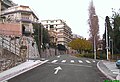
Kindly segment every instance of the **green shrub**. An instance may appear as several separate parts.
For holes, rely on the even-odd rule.
[[[76,57],[85,57],[90,58],[94,58],[94,55],[91,53],[88,53],[84,54],[75,54]]]
[[[94,57],[93,53],[87,53],[83,55],[85,56],[84,57],[90,58],[94,58]]]
[[[82,54],[75,54],[76,57],[84,57],[84,55]]]
[[[105,53],[102,53],[99,57],[99,59],[106,59],[107,57]]]

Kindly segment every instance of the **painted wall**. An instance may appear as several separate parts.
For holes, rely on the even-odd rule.
[[[13,35],[17,36],[21,36],[22,34],[21,25],[18,23],[0,23],[0,34],[6,35],[10,36],[11,35],[15,36]]]

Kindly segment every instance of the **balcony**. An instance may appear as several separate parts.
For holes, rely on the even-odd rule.
[[[20,21],[29,23],[33,23],[32,22],[30,19],[22,18],[21,17]]]
[[[3,6],[10,7],[16,5],[16,4],[9,0],[3,0],[2,3]]]

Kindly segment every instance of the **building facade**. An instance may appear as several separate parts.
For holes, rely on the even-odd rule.
[[[38,22],[39,19],[38,18],[35,14],[29,7],[30,6],[26,6],[20,5],[21,6],[16,6],[10,7],[7,9],[2,11],[1,15],[5,16],[5,22],[13,22],[20,23],[21,27],[21,30],[22,34],[27,35],[34,33],[33,32],[33,23]]]
[[[72,38],[73,40],[78,38],[85,39],[85,38],[77,34],[71,34],[73,35]]]
[[[1,10],[4,10],[10,7],[17,5],[18,4],[16,4],[11,0],[0,0],[1,2]]]
[[[13,6],[18,5],[16,4],[10,0],[0,0],[0,14],[1,16],[1,11]]]
[[[42,20],[41,22],[44,26],[44,27],[48,29],[49,32],[53,31],[54,32],[50,33],[50,36],[54,38],[53,41],[55,41],[56,44],[61,44],[66,46],[67,48],[68,42],[70,42],[72,39],[72,33],[71,29],[66,23],[66,22],[60,19],[56,19],[58,20]]]

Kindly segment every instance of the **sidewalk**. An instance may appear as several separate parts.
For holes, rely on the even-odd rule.
[[[120,69],[117,68],[115,64],[115,62],[105,61],[106,60],[102,60],[98,62],[97,65],[98,69],[107,77],[112,80],[120,80]]]
[[[0,73],[0,82],[4,82],[18,75],[30,70],[34,68],[47,62],[49,60],[42,61],[38,60],[34,61],[36,60],[30,60],[26,61],[26,62],[19,65],[8,70],[4,71]]]

